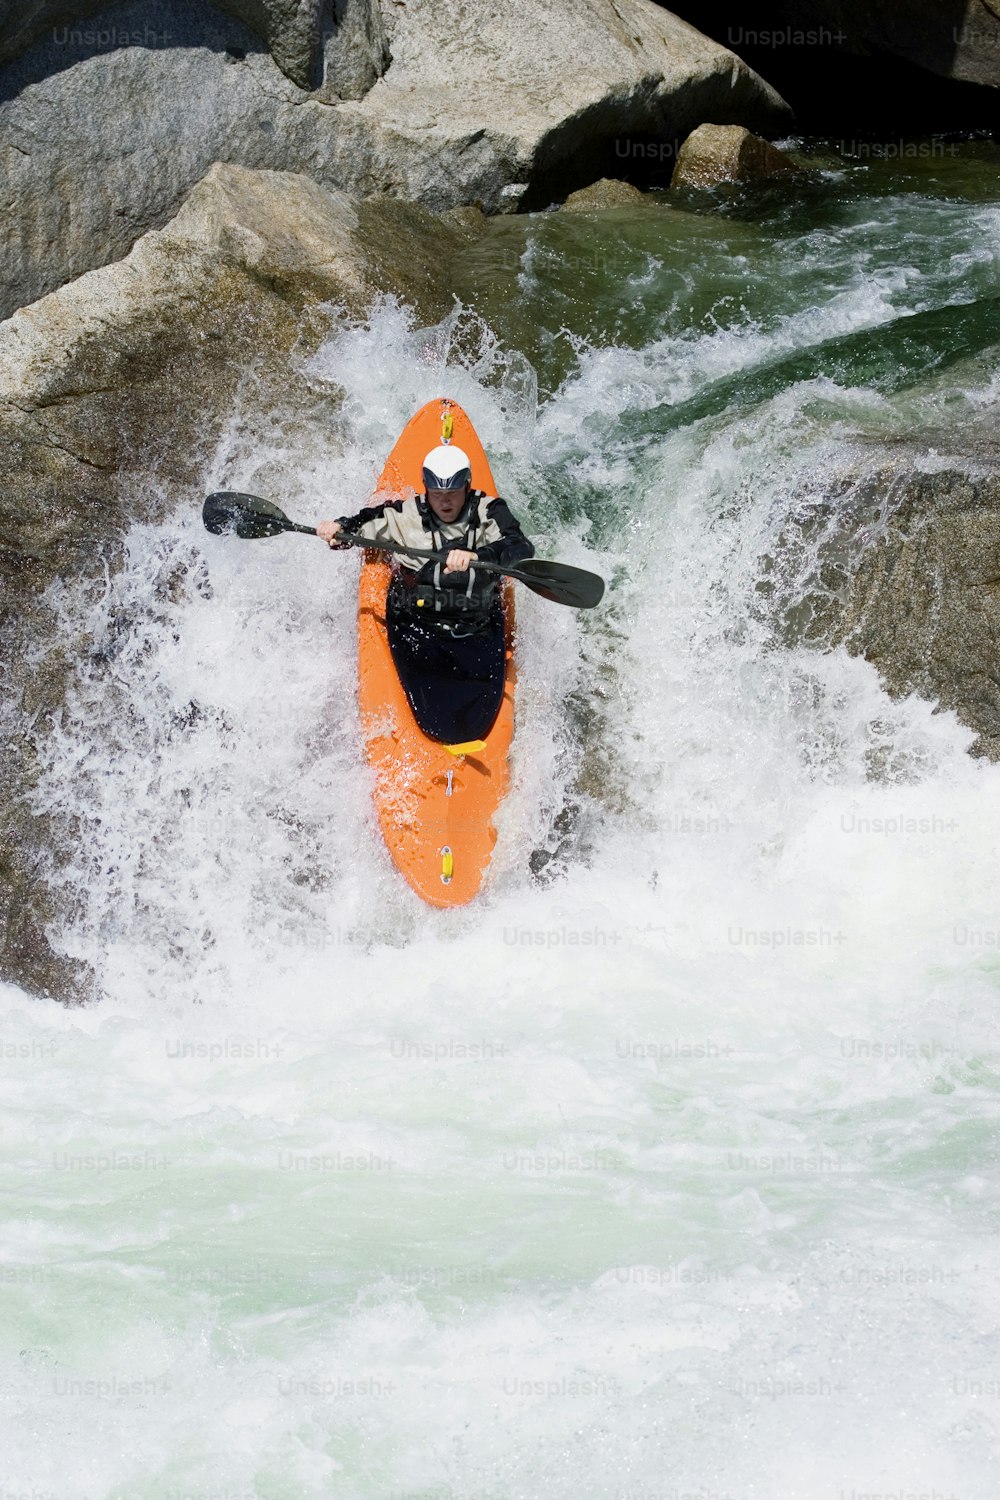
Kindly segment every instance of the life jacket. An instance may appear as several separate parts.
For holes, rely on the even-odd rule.
[[[428,561],[416,572],[402,568],[396,576],[402,586],[393,590],[398,607],[413,618],[420,618],[427,623],[475,629],[486,626],[497,599],[497,575],[479,570],[473,562],[467,571],[445,574],[443,562]],[[451,533],[457,525],[465,528],[464,538],[444,535],[442,524],[423,497],[417,497],[416,504],[424,532],[429,534],[433,550],[444,552],[455,549],[475,551],[479,536],[485,524],[480,512],[483,492],[471,491],[466,503],[454,522],[447,524]]]

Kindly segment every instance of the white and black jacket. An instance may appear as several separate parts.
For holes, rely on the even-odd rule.
[[[471,490],[466,505],[453,523],[445,524],[435,516],[422,495],[403,500],[391,499],[360,511],[355,516],[338,518],[340,525],[357,537],[374,540],[384,540],[421,550],[432,549],[444,551],[456,547],[475,552],[481,560],[497,564],[514,563],[534,556],[534,549],[503,498],[486,496],[483,492]],[[398,560],[402,567],[414,573],[434,569],[420,558],[401,555]]]

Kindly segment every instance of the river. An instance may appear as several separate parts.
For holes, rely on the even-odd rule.
[[[968,756],[972,733],[922,699],[891,700],[865,661],[789,635],[784,623],[815,590],[819,541],[837,474],[879,444],[964,422],[998,399],[992,303],[1000,294],[1000,206],[996,146],[936,143],[913,160],[836,161],[814,142],[818,171],[799,187],[650,202],[632,211],[501,219],[469,254],[453,315],[432,329],[388,299],[362,325],[331,309],[328,338],[308,361],[315,409],[261,414],[247,390],[205,466],[205,488],[248,488],[311,523],[361,506],[398,431],[421,402],[448,393],[473,416],[505,495],[544,555],[603,572],[608,602],[586,616],[519,594],[519,725],[492,876],[480,901],[454,913],[427,909],[392,869],[374,824],[354,705],[357,559],[293,535],[251,544],[206,536],[190,509],[130,533],[124,565],[95,590],[64,582],[50,598],[67,634],[90,645],[55,733],[39,741],[37,807],[72,835],[76,860],[51,873],[75,898],[60,947],[97,967],[103,1000],[72,1010],[3,988],[4,1438],[0,1500],[543,1500],[992,1500],[997,1488],[1000,1399],[997,1323],[1000,768]]]

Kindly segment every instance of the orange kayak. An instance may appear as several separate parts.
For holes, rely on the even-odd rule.
[[[466,904],[479,893],[497,838],[492,822],[508,787],[508,757],[513,734],[515,673],[512,647],[514,618],[513,588],[508,582],[502,588],[506,650],[503,697],[497,718],[485,739],[449,747],[427,736],[417,723],[393,661],[384,619],[391,570],[384,554],[368,550],[364,556],[359,587],[359,707],[367,758],[374,773],[373,796],[382,834],[393,861],[414,890],[433,907],[446,908]],[[471,460],[472,488],[496,496],[497,492],[487,457],[466,413],[455,403],[443,397],[425,405],[411,418],[388,458],[377,486],[376,498],[406,498],[423,492],[422,462],[428,452],[443,442],[453,441]]]

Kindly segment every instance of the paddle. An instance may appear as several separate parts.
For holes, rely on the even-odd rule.
[[[293,522],[276,506],[261,498],[238,492],[215,492],[205,499],[202,518],[207,529],[215,535],[233,534],[242,539],[260,539],[287,532],[316,535],[316,529]],[[473,565],[480,570],[511,577],[548,600],[575,608],[592,608],[600,602],[604,592],[604,581],[598,575],[561,563],[530,559],[511,567],[482,561]],[[409,548],[387,541],[370,541],[342,531],[337,539],[348,545],[428,560],[444,562],[447,556],[445,552]]]

